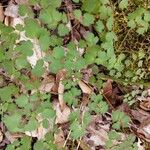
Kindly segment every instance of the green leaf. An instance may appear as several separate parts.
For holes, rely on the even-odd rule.
[[[22,95],[18,97],[15,102],[16,102],[16,104],[20,107],[25,107],[28,103],[29,102],[28,99],[27,95]]]
[[[103,31],[105,27],[102,21],[100,20],[99,19],[96,23],[96,29],[99,33],[103,33],[101,32]]]
[[[80,116],[80,112],[81,111],[77,110],[72,112],[71,113],[69,116],[69,120],[72,122],[76,120],[77,118],[79,121]]]
[[[58,29],[58,33],[60,36],[64,36],[68,34],[69,32],[69,31],[68,27],[63,24],[59,24]]]
[[[33,17],[34,15],[31,8],[27,5],[23,4],[21,5],[19,5],[19,9],[18,12],[20,16],[26,16]]]
[[[95,19],[93,15],[87,13],[86,12],[83,16],[82,24],[85,26],[89,26],[94,23],[94,21]]]
[[[105,37],[108,43],[109,42],[113,42],[114,41],[112,40],[117,41],[117,37],[115,33],[112,31],[111,32],[107,32]]]
[[[118,129],[120,129],[121,125],[123,127],[128,127],[128,122],[129,124],[130,119],[127,115],[122,112],[118,111],[114,111],[112,114],[113,128]]]
[[[19,148],[22,150],[27,150],[31,149],[31,137],[25,136],[21,139],[21,143],[20,141],[21,145]]]
[[[27,58],[25,57],[20,57],[16,59],[15,62],[17,69],[19,69],[19,70],[23,68],[26,68],[28,65]]]
[[[74,15],[77,20],[81,21],[82,19],[82,13],[80,9],[75,9],[73,12]]]
[[[36,150],[45,150],[45,147],[43,142],[42,141],[38,141],[34,144],[33,149]]]
[[[113,16],[112,16],[108,18],[107,21],[106,25],[109,31],[111,31],[113,28],[114,19]]]
[[[74,140],[79,139],[81,137],[85,134],[85,129],[78,123],[80,122],[74,121],[71,125],[70,127],[71,131],[71,135]]]
[[[38,60],[35,67],[32,69],[32,73],[38,77],[41,77],[43,74],[45,70],[43,66],[44,64],[43,60]]]
[[[102,114],[107,112],[108,110],[108,106],[106,102],[101,99],[104,98],[100,95],[92,95],[91,99],[92,101],[89,105],[90,111],[93,111],[97,113],[97,114],[101,113]]]
[[[82,9],[90,13],[96,13],[100,5],[100,4],[99,0],[84,0],[83,2]]]
[[[95,45],[98,41],[99,40],[97,36],[96,35],[96,38],[92,32],[88,32],[86,35],[85,39],[86,39],[88,45],[91,46]]]
[[[80,0],[73,0],[73,2],[78,3],[79,3]]]
[[[144,28],[139,28],[135,31],[139,34],[144,34],[145,30]]]
[[[61,0],[50,1],[48,0],[40,0],[40,2],[41,6],[45,8],[49,6],[51,6],[55,8],[60,7],[61,4]]]
[[[32,51],[33,46],[32,42],[29,40],[27,41],[22,41],[19,46],[16,47],[15,50],[21,53],[26,56],[32,56],[33,54],[33,49]]]
[[[146,22],[150,22],[150,10],[149,12],[148,10],[144,12],[144,19]]]
[[[61,60],[53,60],[50,65],[50,71],[54,73],[56,73],[60,70],[63,69],[64,65],[59,61]]]
[[[25,31],[26,35],[32,38],[38,38],[39,36],[40,30],[41,28],[36,20],[32,19],[26,19],[25,22]]]
[[[98,58],[94,61],[98,64],[105,65],[107,61],[109,58],[107,55],[108,54],[104,51],[99,51],[98,54]]]
[[[44,9],[40,11],[39,19],[45,24],[47,24],[47,25],[49,29],[54,29],[57,25],[59,20],[60,22],[61,18],[61,13],[60,13],[54,9],[52,7],[52,9],[48,7],[47,9]]]
[[[128,0],[121,0],[121,2],[119,4],[119,8],[123,10],[124,8],[125,10],[128,6]]]
[[[28,0],[28,3],[31,5],[37,5],[35,4],[39,3],[40,0]]]
[[[83,116],[83,126],[86,127],[87,127],[91,120],[91,116],[89,112],[85,112]]]
[[[49,48],[51,42],[50,37],[50,35],[44,34],[46,35],[41,35],[39,39],[40,46],[42,51],[47,51]]]
[[[111,7],[104,5],[103,5],[99,7],[100,19],[105,20],[110,16],[112,16],[113,12]]]
[[[48,118],[46,119],[50,118],[53,118],[55,115],[55,111],[51,108],[47,109],[43,109],[45,110],[41,113],[43,117]]]
[[[87,50],[85,56],[85,57],[87,64],[90,64],[95,63],[95,60],[97,56],[97,54],[100,48],[98,45],[94,45],[94,46],[87,48]]]
[[[6,115],[8,116],[4,116],[4,122],[6,126],[10,132],[17,132],[21,130],[20,128],[19,130],[19,125],[21,121],[21,115],[18,113],[16,113],[10,116]]]
[[[134,29],[136,26],[136,24],[134,20],[130,20],[129,22],[128,20],[128,27],[131,27],[129,28]]]
[[[53,50],[53,55],[55,59],[62,59],[64,56],[64,49],[61,47],[55,47]]]
[[[67,92],[65,92],[64,97],[65,102],[69,105],[71,106],[72,105],[77,105],[78,101],[78,100],[79,99],[75,98],[81,94],[81,91],[76,88],[70,88],[72,89]]]
[[[24,131],[32,131],[37,129],[38,125],[38,123],[36,119],[32,118],[30,118],[30,119],[26,125],[24,127]]]
[[[101,0],[99,1],[103,4],[109,4],[109,0]]]
[[[18,88],[14,85],[10,85],[6,86],[0,89],[0,97],[1,101],[7,102],[11,102],[12,100],[11,96],[14,94],[17,94],[18,92]]]

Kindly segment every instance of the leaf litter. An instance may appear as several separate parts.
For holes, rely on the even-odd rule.
[[[124,103],[122,98],[123,94],[119,89],[119,85],[115,83],[112,79],[108,79],[105,83],[102,91],[98,91],[98,90],[93,88],[95,87],[89,83],[90,73],[88,73],[92,70],[86,68],[83,73],[87,72],[83,76],[84,79],[78,81],[78,85],[82,92],[82,101],[85,102],[81,104],[88,110],[87,104],[90,102],[89,97],[93,92],[102,92],[104,97],[106,101],[110,106],[110,108],[106,114],[102,115],[92,115],[92,119],[90,123],[86,129],[86,134],[80,140],[80,148],[87,149],[96,150],[97,146],[101,150],[105,149],[105,146],[108,139],[108,133],[112,128],[112,122],[111,115],[112,110],[117,109],[131,116],[133,121],[130,124],[131,131],[137,136],[139,141],[144,140],[150,143],[150,120],[149,116],[150,106],[150,99],[147,95],[146,99],[142,97],[139,104],[138,109],[133,109],[129,107],[129,105]],[[47,72],[49,66],[48,63],[44,62],[45,73],[44,73],[42,82],[39,89],[40,93],[50,93],[54,95],[53,103],[53,107],[56,112],[56,116],[55,121],[52,119],[48,120],[48,129],[44,128],[41,122],[44,118],[43,119],[40,113],[36,118],[40,125],[37,130],[21,132],[22,133],[13,134],[6,130],[5,133],[0,130],[0,144],[4,139],[5,135],[11,144],[17,139],[21,137],[25,134],[32,137],[36,137],[39,140],[44,139],[46,134],[52,130],[54,124],[59,125],[59,131],[54,136],[54,142],[58,147],[58,149],[62,148],[67,138],[65,135],[64,130],[60,127],[65,124],[66,124],[70,121],[69,118],[71,113],[75,109],[65,104],[64,99],[65,87],[63,81],[66,75],[66,70],[61,70],[55,75],[48,75]],[[9,17],[11,17],[11,24],[14,28],[18,24],[24,24],[24,19],[18,16],[18,5],[11,4],[7,6],[4,12],[0,4],[0,20],[5,22],[6,25],[9,25]],[[26,37],[24,32],[19,32],[20,38],[18,42],[30,40],[33,45],[33,55],[27,58],[27,60],[31,65],[34,68],[39,60],[46,56],[46,53],[42,52],[39,44],[37,40]],[[92,30],[82,27],[84,26],[73,28],[70,21],[69,21],[67,25],[68,29],[73,32],[76,28],[80,28],[80,30],[77,29],[78,35],[73,33],[73,39],[79,40],[81,36],[85,37],[87,30]],[[70,0],[66,0],[65,2],[67,6],[69,13],[72,13],[72,4]],[[121,138],[119,143],[121,143],[126,139],[127,135],[124,131],[123,133],[119,133]],[[15,2],[18,4],[22,4],[27,3],[27,1],[17,0]],[[77,48],[81,56],[83,55],[85,50],[80,48]],[[139,150],[144,148],[138,143]],[[69,134],[70,129],[67,127],[66,129]],[[119,144],[116,140],[114,145]],[[68,143],[71,138],[68,136]],[[3,20],[5,15],[5,21]],[[150,91],[148,88],[148,93]],[[34,91],[30,93],[37,92]],[[54,97],[57,95],[57,98]],[[138,124],[135,122],[138,121]]]

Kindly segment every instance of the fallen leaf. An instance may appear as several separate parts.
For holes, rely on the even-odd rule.
[[[63,86],[62,81],[59,82],[58,91],[58,95],[59,103],[62,111],[63,110],[64,110],[65,105],[63,97],[64,91],[64,84]]]
[[[140,109],[134,110],[132,109],[131,111],[132,119],[139,121],[141,124],[145,119],[146,121],[149,116],[149,113]]]
[[[141,138],[138,138],[137,147],[138,145],[138,150],[145,150],[144,143],[141,143],[143,142],[139,139]]]
[[[60,128],[59,127],[59,132],[56,134],[54,136],[55,139],[54,142],[57,146],[59,150],[60,149],[63,148],[64,142],[65,144],[65,139],[63,130]]]
[[[107,81],[104,86],[103,89],[103,93],[105,97],[109,99],[112,95],[112,80],[107,80]]]
[[[82,81],[81,80],[78,82],[80,89],[81,87],[82,92],[87,94],[91,94],[92,93],[92,89],[86,84]]]
[[[3,22],[4,20],[4,13],[3,8],[1,2],[0,5],[0,21]]]
[[[17,133],[13,134],[7,131],[5,133],[6,138],[12,143],[17,139],[23,137],[24,134],[22,133]]]
[[[101,146],[99,145],[104,146],[108,138],[108,134],[110,127],[111,122],[109,122],[109,118],[110,120],[109,116],[107,119],[107,116],[105,121],[104,121],[102,116],[98,115],[93,115],[92,120],[90,124],[87,128],[87,134],[88,135],[84,136],[83,140],[84,140],[86,144],[87,142],[89,146],[93,148],[94,147],[99,146]]]
[[[7,8],[5,10],[4,15],[7,16],[14,18],[18,17],[18,5],[13,4],[9,4]]]
[[[28,0],[16,0],[14,1],[18,4],[27,4],[28,2]]]
[[[41,115],[42,114],[38,114],[38,116],[36,118],[38,121],[40,125],[39,126],[36,130],[30,131],[25,131],[25,134],[32,137],[36,137],[39,139],[37,140],[43,139],[48,132],[53,128],[53,125],[54,119],[50,119],[48,120],[49,122],[49,128],[47,128],[47,129],[43,127],[42,123],[43,119]]]
[[[80,147],[84,150],[90,150],[89,146],[82,140],[80,142]]]
[[[50,92],[52,88],[54,85],[54,77],[49,75],[45,75],[44,79],[42,80],[41,85],[39,89],[39,91],[43,93],[46,92]]]
[[[11,25],[10,24],[10,17],[6,16],[4,20],[4,24],[7,26]]]
[[[56,76],[56,82],[54,87],[56,91],[57,93],[58,91],[58,98],[61,109],[63,111],[65,107],[65,103],[63,98],[64,92],[64,85],[62,83],[63,79],[64,79],[66,74],[66,70],[64,69],[63,69],[59,71]]]
[[[140,102],[140,106],[143,110],[148,111],[150,111],[150,98],[146,98],[148,99],[145,99]]]
[[[1,130],[0,131],[0,144],[2,142],[3,138],[3,134]]]
[[[53,106],[56,112],[56,122],[54,123],[58,124],[62,124],[68,122],[69,117],[70,113],[70,108],[66,105],[65,105],[63,110],[62,110],[60,105],[59,102],[55,102],[57,101],[53,102]]]
[[[138,130],[137,129],[137,133],[139,133],[141,138],[142,138],[148,142],[150,142],[150,117],[149,117],[145,119],[141,124]]]

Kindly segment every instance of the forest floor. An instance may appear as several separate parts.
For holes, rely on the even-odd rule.
[[[150,46],[150,0],[44,0],[0,0],[0,111],[0,150],[87,150],[150,150]]]

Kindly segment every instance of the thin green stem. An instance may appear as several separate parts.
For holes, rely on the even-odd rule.
[[[150,82],[144,83],[146,82],[138,81],[136,82],[126,81],[122,79],[120,79],[113,77],[105,75],[99,74],[99,76],[101,79],[106,80],[110,79],[118,83],[122,83],[130,85],[135,85],[139,86],[143,85],[145,87],[150,87]]]

